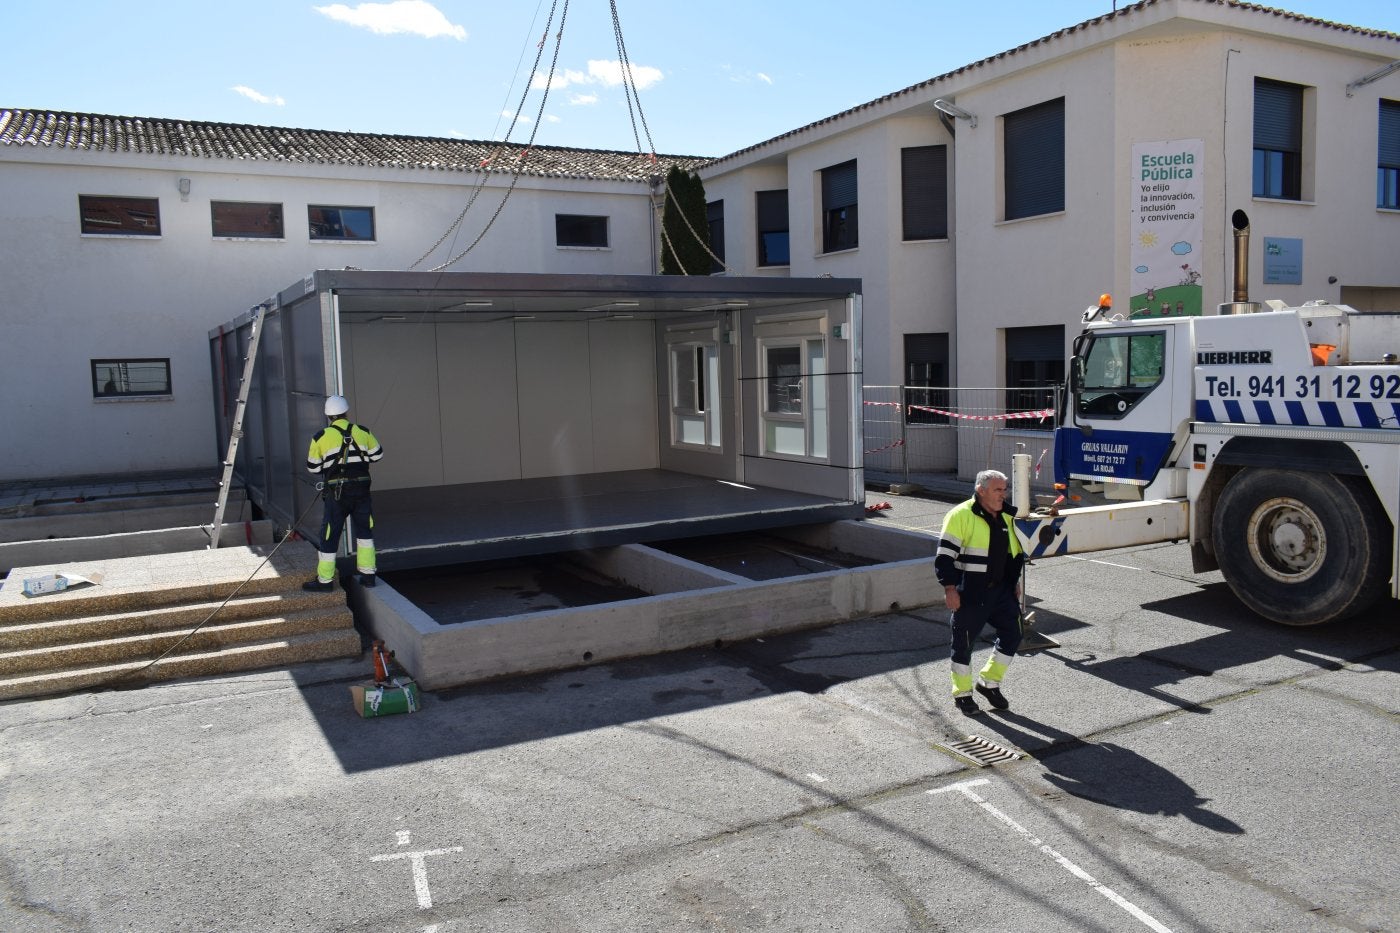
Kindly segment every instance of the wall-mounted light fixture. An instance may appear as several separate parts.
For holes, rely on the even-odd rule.
[[[941,112],[956,119],[968,120],[971,128],[976,128],[978,121],[977,117],[954,103],[945,99],[940,98],[933,101],[933,106]]]

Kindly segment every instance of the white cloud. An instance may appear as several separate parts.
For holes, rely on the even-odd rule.
[[[532,79],[531,88],[536,90],[544,88],[547,82],[551,90],[559,90],[578,85],[601,85],[605,87],[615,87],[622,84],[622,64],[614,60],[589,60],[587,73],[568,69],[551,77],[537,71]],[[661,81],[665,75],[658,69],[648,66],[632,65],[631,70],[634,82],[638,90],[647,88]],[[592,99],[571,101],[577,103],[596,103],[596,95],[591,95]]]
[[[379,34],[413,34],[428,38],[447,36],[462,40],[467,38],[466,28],[451,23],[443,13],[427,0],[394,0],[388,3],[361,3],[352,8],[340,3],[312,8],[329,18]]]
[[[508,119],[513,118],[520,123],[527,123],[531,122],[531,119],[523,114],[516,116],[513,111],[507,110],[503,110],[500,115],[503,117]]]
[[[269,104],[279,106],[285,106],[285,99],[279,96],[271,97],[261,93],[250,87],[239,85],[230,89],[235,92],[259,104]]]
[[[452,138],[465,140],[472,138],[460,131],[454,129],[448,131],[448,136]]]
[[[594,105],[598,103],[599,97],[596,93],[589,94],[571,94],[568,101],[571,105],[580,106]]]
[[[558,123],[562,122],[560,117],[550,114],[545,116],[546,122],[553,123]]]
[[[729,64],[721,64],[720,69],[731,83],[748,84],[760,81],[771,86],[775,83],[771,76],[763,72],[754,72],[738,69]]]
[[[588,65],[589,75],[596,81],[610,87],[621,84],[623,69],[620,61],[610,60],[589,60]],[[644,89],[662,80],[663,76],[661,70],[648,66],[641,66],[633,64],[631,68],[632,79],[638,89]]]

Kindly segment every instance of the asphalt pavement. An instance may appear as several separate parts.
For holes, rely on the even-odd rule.
[[[1039,560],[1027,577],[1039,628],[1060,644],[1015,661],[1005,684],[1012,710],[966,719],[949,704],[946,610],[893,612],[824,629],[430,693],[417,714],[362,720],[351,707],[349,687],[369,676],[369,659],[0,705],[0,930],[27,931],[591,931],[1384,930],[1400,929],[1396,745],[1400,706],[1400,613],[1392,600],[1342,625],[1290,630],[1249,616],[1216,575],[1192,576],[1184,544]],[[950,503],[871,493],[893,506],[870,520],[935,532]],[[1003,759],[987,768],[974,763],[979,751]]]

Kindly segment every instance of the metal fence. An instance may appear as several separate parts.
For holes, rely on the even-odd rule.
[[[865,386],[863,412],[865,473],[868,479],[930,487],[970,483],[981,469],[997,469],[1010,475],[1013,453],[1030,453],[1033,466],[1032,492],[1047,494],[1053,483],[1052,456],[1056,386],[991,388],[887,386]]]

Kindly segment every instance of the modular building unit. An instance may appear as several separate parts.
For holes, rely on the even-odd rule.
[[[276,524],[314,539],[320,516],[315,478],[304,469],[308,440],[326,423],[321,409],[328,394],[348,396],[352,419],[373,429],[386,453],[374,470],[375,536],[381,571],[860,517],[863,513],[860,282],[855,279],[807,279],[318,271],[209,334],[219,444],[226,453],[253,326],[262,327],[235,464],[235,480]]]

